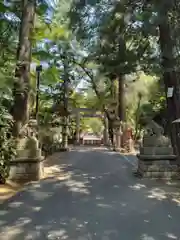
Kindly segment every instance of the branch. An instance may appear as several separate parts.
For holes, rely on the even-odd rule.
[[[96,83],[95,83],[93,74],[92,74],[88,71],[84,65],[85,64],[82,64],[73,60],[73,63],[77,65],[84,71],[91,81],[93,89],[95,93],[99,100],[101,100],[101,95],[97,88]],[[112,120],[106,107],[104,103],[103,106],[102,106],[105,113],[109,121],[113,121]],[[84,63],[86,62],[85,60]]]

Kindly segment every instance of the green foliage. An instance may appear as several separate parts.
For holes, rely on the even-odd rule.
[[[11,134],[12,134],[11,129],[12,131],[12,125],[13,123],[12,118],[7,109],[0,103],[0,110],[1,108],[0,115],[0,180],[5,179],[8,177],[9,171],[9,162],[14,159],[14,158],[16,154],[15,147],[15,143],[13,138]]]
[[[91,119],[87,119],[85,123],[87,127],[86,130],[88,130],[90,132],[95,134],[96,135],[102,134],[103,128],[103,124],[101,120],[97,118],[89,118]]]
[[[59,150],[61,146],[61,128],[57,127],[52,128],[52,127],[48,129],[48,130],[42,127],[41,128],[39,132],[39,137],[40,143],[42,150],[46,156],[52,154],[54,152]]]
[[[157,30],[160,23],[164,20],[162,16],[163,10],[167,7],[156,1],[147,4],[143,0],[135,1],[124,0],[120,1],[91,0],[85,1],[67,0],[51,1],[38,1],[36,12],[36,22],[33,31],[32,41],[33,45],[31,63],[36,64],[45,63],[41,75],[39,95],[39,124],[44,127],[60,126],[62,121],[60,109],[62,109],[64,96],[64,81],[68,80],[68,105],[70,109],[74,108],[85,107],[101,111],[105,111],[113,100],[118,100],[117,86],[113,86],[114,79],[125,79],[125,86],[124,91],[127,120],[136,130],[141,115],[151,115],[152,117],[166,107],[166,98],[164,92],[163,83],[159,79],[163,78],[162,65],[160,59],[159,33]],[[19,28],[21,19],[21,1],[12,2],[8,4],[0,3],[0,45],[1,49],[0,56],[0,92],[5,92],[9,94],[9,88],[13,89]],[[174,44],[173,51],[175,61],[174,65],[178,68],[180,60],[179,56],[180,36],[179,28],[180,22],[180,4],[176,3],[175,7],[172,2],[168,7],[168,20],[172,28],[171,35]],[[98,133],[103,129],[101,120],[88,119],[81,119],[81,129],[88,130]],[[36,75],[35,70],[31,68],[30,99],[29,103],[32,116],[35,112],[36,92]],[[6,109],[0,105],[2,122],[7,124],[0,130],[5,132],[1,134],[2,140],[8,143],[2,145],[8,147],[11,141],[5,138],[6,134],[10,129],[11,120],[3,120]],[[54,143],[50,135],[44,137],[43,144],[51,147]],[[70,135],[74,134],[75,117],[71,115]],[[10,112],[11,101],[7,100],[6,107]],[[79,85],[86,86],[85,90],[79,91]],[[139,103],[139,94],[143,95]],[[65,70],[65,60],[67,65]]]
[[[166,97],[164,93],[164,84],[171,82],[170,77],[163,82],[163,72],[165,68],[161,61],[160,51],[162,47],[159,43],[160,32],[158,31],[159,25],[165,21],[168,22],[171,29],[169,38],[173,40],[173,54],[168,51],[169,46],[166,42],[167,49],[166,50],[167,58],[172,54],[173,63],[170,65],[179,70],[179,63],[180,59],[179,50],[180,34],[178,26],[180,17],[179,12],[180,4],[173,2],[165,1],[165,5],[157,1],[126,1],[128,0],[116,1],[91,0],[83,3],[80,1],[73,1],[70,13],[71,25],[75,31],[76,35],[80,38],[87,52],[86,67],[91,70],[90,82],[93,83],[91,86],[98,97],[96,99],[101,106],[107,106],[107,102],[111,100],[111,80],[116,77],[121,77],[125,78],[125,97],[126,99],[124,108],[127,108],[127,119],[132,126],[136,126],[137,117],[138,97],[139,92],[143,96],[138,110],[141,114],[154,116],[163,111],[166,107]],[[100,73],[110,79],[107,81],[104,80],[105,90],[101,92],[98,86],[99,82],[96,77]],[[140,72],[144,72],[144,79],[140,81],[136,77],[135,81],[128,81],[128,78]],[[97,66],[96,72],[87,67],[88,61],[94,62]],[[169,71],[167,68],[164,72]]]

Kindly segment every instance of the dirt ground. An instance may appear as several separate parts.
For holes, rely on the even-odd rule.
[[[0,203],[5,200],[9,199],[10,198],[14,195],[20,190],[21,190],[22,186],[23,185],[13,183],[12,181],[6,181],[8,182],[4,185],[5,184],[0,185]]]
[[[7,184],[0,184],[0,203],[1,203],[6,200],[11,198],[12,196],[16,195],[16,193],[23,189],[24,186],[30,183],[31,182],[29,182],[25,184],[18,184],[8,180],[6,183]],[[56,167],[55,162],[56,164],[58,157],[59,159],[59,155],[60,154],[56,153],[51,156],[48,157],[44,162],[44,176],[43,178],[45,179],[50,177],[54,177],[57,173],[58,170],[58,174],[59,173],[59,169],[57,170]],[[63,179],[66,176],[62,176]]]

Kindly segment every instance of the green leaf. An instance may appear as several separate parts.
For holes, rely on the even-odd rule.
[[[47,3],[42,3],[38,6],[37,10],[36,10],[38,15],[44,15],[47,11],[49,7]]]
[[[9,8],[2,3],[0,3],[0,13],[4,13],[10,10],[9,9]]]
[[[32,53],[33,57],[36,57],[41,60],[46,60],[47,62],[50,58],[51,60],[53,56],[48,52],[44,50],[40,50],[33,52],[33,55]]]

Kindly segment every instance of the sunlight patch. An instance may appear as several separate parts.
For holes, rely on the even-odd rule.
[[[9,207],[14,208],[19,207],[24,204],[22,203],[24,202],[13,202],[9,204]]]
[[[8,211],[4,210],[1,210],[0,212],[0,216],[2,216],[8,214]]]
[[[156,189],[151,189],[153,190],[149,191],[150,194],[146,197],[159,200],[163,200],[167,198],[165,191],[161,189],[157,188],[154,188]]]
[[[24,217],[20,217],[15,223],[16,227],[23,226],[31,222],[32,220],[30,218]]]
[[[180,206],[180,199],[174,198],[171,200],[176,203],[177,203],[177,206]]]
[[[121,203],[122,208],[123,207],[126,207],[127,205],[127,203]]]
[[[36,212],[40,211],[42,208],[41,206],[34,206],[36,207],[32,207],[32,210]]]
[[[84,182],[80,182],[72,180],[67,180],[65,183],[66,186],[70,188],[69,189],[73,192],[86,194],[90,194],[89,190],[87,189],[85,184],[89,183],[87,182],[89,181]]]
[[[49,240],[60,239],[64,240],[62,239],[68,239],[68,236],[65,230],[58,230],[56,231],[50,231],[47,237]]]
[[[39,190],[37,191],[32,192],[34,191],[31,192],[31,193],[33,196],[35,200],[43,200],[48,198],[53,195],[52,194],[51,192],[40,192]]]
[[[78,149],[78,152],[87,152],[93,149],[87,148],[85,149]]]
[[[96,196],[96,200],[104,200],[104,197],[100,196]]]
[[[24,231],[20,228],[14,227],[6,227],[2,233],[1,231],[1,240],[8,240],[6,239],[10,240],[13,240]]]
[[[146,235],[148,234],[144,234],[139,238],[142,240],[156,240],[154,237],[150,236]]]
[[[146,186],[142,184],[136,184],[132,186],[128,186],[134,190],[140,190],[142,188],[146,188]]]
[[[107,204],[97,204],[98,207],[106,208],[109,209],[107,208],[112,208],[112,206]]]
[[[150,221],[145,219],[144,221],[145,223],[149,223]]]
[[[170,233],[166,233],[166,237],[168,237],[170,239],[178,239],[177,236],[173,235],[175,234]]]

